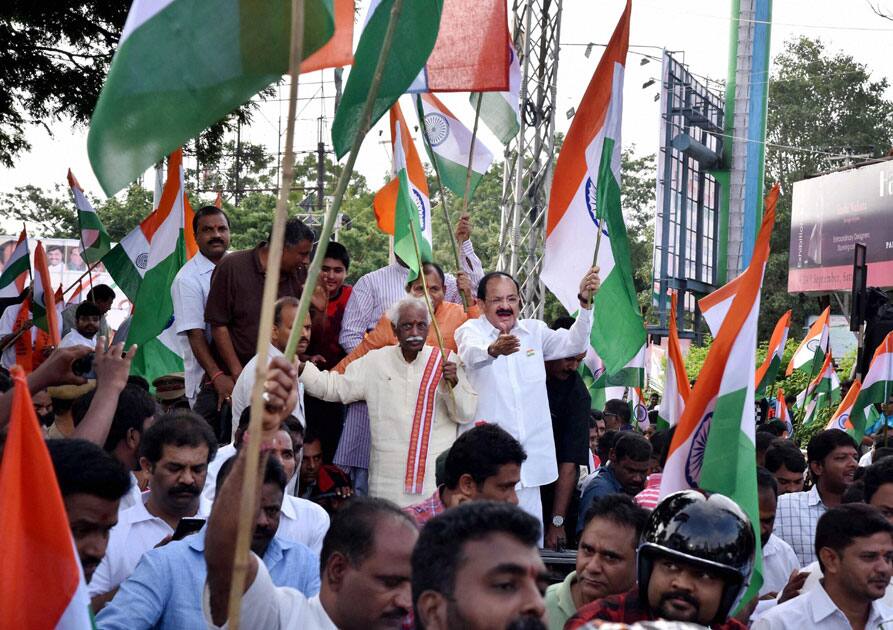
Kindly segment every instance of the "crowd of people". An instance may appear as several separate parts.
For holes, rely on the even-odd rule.
[[[244,628],[387,628],[574,629],[609,622],[632,624],[663,619],[722,629],[880,628],[893,623],[893,459],[884,434],[860,462],[861,446],[842,430],[823,430],[809,439],[804,452],[772,422],[756,428],[759,524],[726,496],[692,490],[660,497],[661,476],[674,432],[633,421],[628,400],[612,399],[596,410],[578,369],[590,345],[591,303],[600,283],[597,267],[580,279],[578,312],[550,323],[521,318],[521,290],[513,276],[485,271],[472,246],[470,221],[464,216],[456,226],[460,268],[454,276],[430,261],[415,280],[401,259],[347,284],[352,256],[341,243],[328,242],[308,317],[295,322],[315,234],[297,218],[287,222],[264,391],[262,455],[254,494],[251,552],[240,609]],[[254,379],[262,295],[269,244],[229,253],[229,219],[221,209],[208,205],[195,212],[194,230],[199,252],[179,271],[171,290],[185,371],[148,382],[129,373],[134,353],[104,321],[115,291],[100,284],[63,318],[63,340],[27,377],[100,629],[194,629],[226,626],[247,459],[244,455]],[[295,325],[300,327],[297,361],[285,361],[285,346]],[[12,395],[0,395],[0,436],[6,434]],[[760,564],[763,584],[756,597],[743,598]],[[0,345],[15,336],[2,315]],[[3,368],[11,367],[18,353],[3,354]]]

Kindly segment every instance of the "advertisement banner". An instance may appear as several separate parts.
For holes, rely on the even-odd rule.
[[[855,243],[864,243],[867,249],[868,285],[886,288],[893,288],[893,160],[889,160],[796,182],[793,188],[789,258],[788,292],[821,293],[851,290]]]

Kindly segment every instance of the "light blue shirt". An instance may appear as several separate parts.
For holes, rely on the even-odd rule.
[[[141,630],[146,629],[171,630],[203,630],[207,627],[202,612],[202,594],[206,578],[203,529],[196,534],[147,552],[142,558],[133,573],[120,587],[114,598],[97,616],[96,621],[98,629]],[[269,544],[263,559],[275,585],[292,587],[309,597],[316,595],[320,589],[319,562],[317,555],[304,545],[274,537]]]

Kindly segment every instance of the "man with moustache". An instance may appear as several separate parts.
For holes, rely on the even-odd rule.
[[[500,272],[489,273],[479,282],[477,295],[483,310],[482,317],[465,322],[455,333],[459,355],[467,370],[470,383],[480,396],[474,420],[499,424],[521,443],[528,457],[522,468],[518,497],[520,506],[537,519],[542,519],[542,504],[539,487],[557,480],[558,470],[546,386],[545,361],[569,357],[584,353],[588,347],[592,317],[591,301],[599,286],[598,268],[591,268],[580,282],[580,310],[571,329],[550,330],[543,321],[517,318],[521,308],[519,284],[510,275]]]
[[[60,347],[67,347],[80,345],[92,348],[96,345],[95,337],[98,331],[102,314],[98,306],[91,302],[83,302],[77,305],[75,323],[75,328],[70,331],[61,339]]]
[[[818,630],[849,628],[864,630],[880,630],[893,616],[893,610],[881,602],[893,574],[893,527],[876,508],[860,504],[846,504],[828,510],[819,518],[815,534],[815,553],[824,577],[817,587],[776,607],[757,620],[753,626],[754,630],[800,630],[807,628]]]
[[[193,219],[193,231],[199,250],[178,272],[171,286],[176,331],[179,337],[183,356],[187,400],[204,418],[206,413],[216,413],[221,407],[227,396],[231,395],[234,381],[224,373],[211,351],[211,327],[205,321],[204,313],[209,293],[213,271],[226,254],[230,243],[229,219],[223,210],[212,205],[206,205],[195,212]]]
[[[729,616],[737,600],[746,588],[753,567],[755,547],[755,532],[746,515],[733,501],[720,494],[707,495],[695,490],[687,490],[668,495],[650,514],[641,538],[637,559],[637,587],[627,593],[597,600],[579,609],[564,628],[575,630],[594,620],[628,624],[659,619],[700,624],[716,630],[744,630],[747,626]]]
[[[188,411],[181,410],[162,417],[146,431],[141,440],[141,466],[150,473],[150,492],[146,503],[140,502],[120,514],[118,523],[110,534],[107,553],[88,586],[94,612],[98,612],[114,595],[118,587],[133,571],[143,554],[172,536],[182,517],[203,517],[199,512],[201,491],[204,486],[208,462],[216,455],[217,441],[208,424],[198,415]]]
[[[407,296],[392,306],[388,313],[399,345],[375,349],[349,365],[343,375],[336,372],[321,372],[310,362],[303,363],[301,378],[307,393],[321,399],[347,403],[366,400],[370,413],[371,443],[369,474],[369,496],[385,498],[405,507],[433,493],[436,487],[434,473],[436,456],[448,448],[455,441],[457,425],[471,421],[478,398],[451,352],[444,358],[439,349],[425,344],[429,326],[429,314],[424,301]]]

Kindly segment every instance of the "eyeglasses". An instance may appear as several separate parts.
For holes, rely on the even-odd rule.
[[[484,301],[490,305],[498,305],[504,303],[506,303],[511,306],[516,306],[519,302],[519,296],[514,296],[500,297],[488,298]]]

